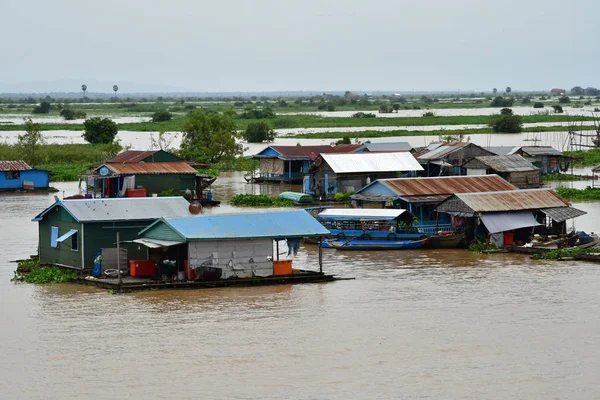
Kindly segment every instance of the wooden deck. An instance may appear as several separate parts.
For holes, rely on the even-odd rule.
[[[79,283],[95,286],[100,288],[118,291],[132,291],[154,289],[202,289],[232,287],[264,286],[269,285],[312,283],[330,282],[338,280],[344,280],[349,278],[341,278],[326,274],[317,272],[304,272],[299,274],[277,276],[231,279],[211,281],[158,281],[147,278],[140,278],[124,276],[120,285],[118,278],[106,278],[82,277],[76,280]]]

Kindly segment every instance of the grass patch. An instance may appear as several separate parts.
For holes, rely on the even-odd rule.
[[[600,149],[592,149],[588,150],[566,151],[565,150],[564,155],[574,157],[578,159],[577,164],[582,166],[593,166],[600,165]]]
[[[293,207],[294,205],[293,201],[276,198],[274,198],[264,195],[238,194],[231,199],[230,204],[236,206],[259,207]]]
[[[560,174],[546,174],[548,175],[543,175],[543,181],[576,181],[587,180],[590,178],[587,176],[582,175]]]
[[[557,260],[575,257],[575,256],[585,254],[596,253],[600,252],[599,249],[589,248],[585,249],[577,248],[575,249],[556,249],[543,253],[537,253],[532,255],[532,259]]]
[[[556,188],[556,192],[561,196],[568,199],[585,200],[600,200],[600,188],[592,188],[588,186],[587,188],[583,189],[577,189],[561,187]]]

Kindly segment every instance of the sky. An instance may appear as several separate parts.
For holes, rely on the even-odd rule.
[[[147,91],[244,92],[303,91],[487,91],[508,86],[514,90],[549,90],[554,87],[569,89],[574,86],[600,86],[599,74],[600,0],[382,0],[171,0],[167,1],[127,0],[82,1],[78,0],[0,0],[0,34],[2,38],[0,70],[0,91],[34,91],[51,87],[61,91],[76,91],[86,82],[89,92],[109,92],[114,84],[119,85],[120,93]]]

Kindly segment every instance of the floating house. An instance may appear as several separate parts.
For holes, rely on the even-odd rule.
[[[521,189],[538,188],[542,186],[542,170],[531,163],[518,154],[513,155],[493,156],[478,156],[462,165],[467,172],[467,176],[495,174],[500,176],[509,182]]]
[[[375,153],[369,152],[360,153],[340,154],[323,153],[317,157],[313,166],[305,177],[304,184],[304,192],[321,197],[331,197],[338,193],[352,193],[373,181],[377,179],[396,177],[400,175],[415,176],[417,172],[423,169],[410,152]]]
[[[34,169],[22,160],[15,160],[11,161],[0,161],[0,191],[24,190],[45,189],[49,188],[49,172],[45,170]]]
[[[441,231],[454,231],[450,216],[442,214],[438,215],[435,210],[438,205],[455,193],[489,192],[498,191],[516,190],[518,188],[497,175],[485,175],[481,176],[459,176],[379,179],[362,188],[350,197],[358,206],[362,206],[366,203],[378,203],[380,207],[407,209],[419,219],[415,225],[422,233],[431,234]]]
[[[247,181],[260,182],[280,182],[301,183],[311,164],[320,153],[351,153],[362,147],[362,145],[356,144],[347,144],[345,145],[291,146],[269,146],[251,157],[260,164],[258,165],[259,171],[251,176],[246,178]]]
[[[587,213],[574,208],[553,190],[545,189],[526,189],[498,192],[468,193],[456,193],[440,204],[436,210],[441,213],[454,217],[454,225],[464,227],[467,233],[467,241],[477,237],[490,237],[490,240],[500,246],[516,243],[526,243],[531,235],[535,233],[546,234],[566,234],[566,221]]]
[[[496,155],[495,154],[473,143],[467,142],[448,142],[446,143],[435,143],[428,146],[413,153],[415,157],[423,167],[424,171],[421,175],[430,177],[441,176],[466,175],[466,172],[462,166],[464,162],[478,156]]]
[[[189,204],[183,197],[144,198],[58,200],[35,217],[32,221],[38,222],[39,238],[38,252],[41,264],[53,264],[78,269],[91,269],[98,251],[105,248],[116,248],[116,233],[119,232],[121,242],[139,238],[138,232],[162,217],[168,218],[187,217],[191,215],[188,210]],[[134,246],[127,248],[127,259],[146,258],[146,247]]]
[[[567,169],[567,165],[565,163],[565,158],[562,152],[550,146],[498,146],[494,147],[490,147],[487,149],[497,155],[512,155],[516,154],[520,155],[537,167],[541,169],[542,174],[555,173],[559,173]]]
[[[292,260],[280,260],[279,243],[286,240],[289,255],[297,251],[301,239],[305,237],[321,237],[329,235],[329,231],[304,210],[240,214],[207,215],[195,218],[183,218],[179,219],[161,218],[140,232],[141,239],[137,242],[158,248],[169,247],[178,272],[183,270],[184,274],[191,278],[208,275],[208,280],[236,278],[266,277],[274,275],[288,275],[293,273]]]
[[[144,197],[170,190],[177,192],[195,191],[198,172],[185,161],[176,162],[124,163],[104,163],[94,169],[92,176],[94,192],[94,197]]]

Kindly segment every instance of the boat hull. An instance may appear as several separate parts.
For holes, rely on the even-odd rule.
[[[322,247],[325,248],[332,248],[338,250],[356,251],[367,250],[408,250],[420,248],[426,244],[428,240],[428,238],[420,240],[399,240],[395,241],[383,240],[362,240],[358,239],[344,240],[328,240],[323,242]]]
[[[440,235],[436,235],[430,236],[426,246],[428,248],[442,249],[445,248],[456,248],[465,247],[465,237],[464,233],[462,234]]]

